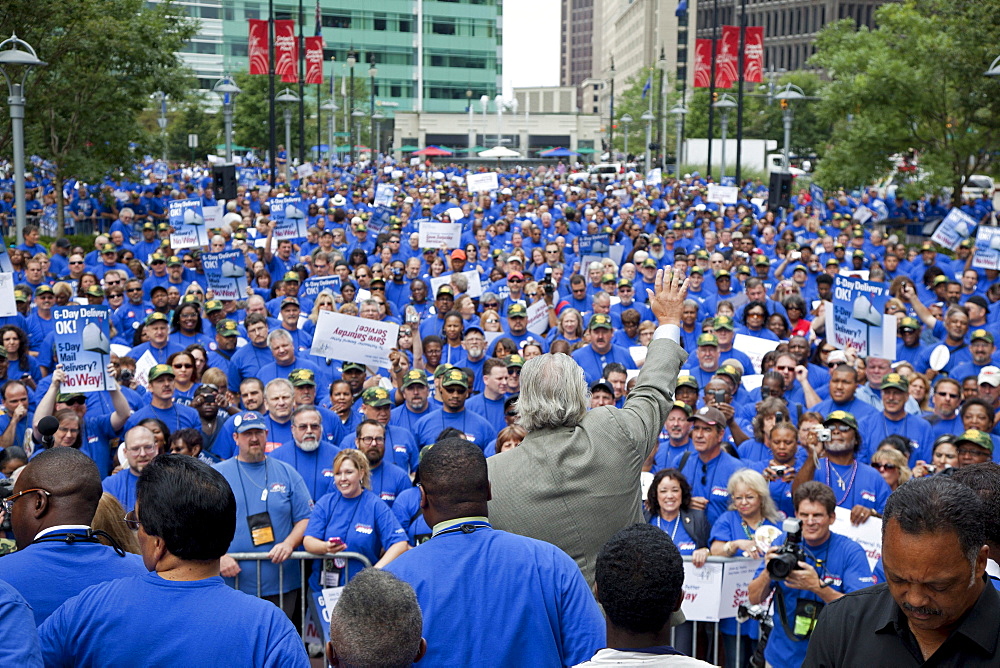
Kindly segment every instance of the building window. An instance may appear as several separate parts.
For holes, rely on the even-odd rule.
[[[376,16],[373,21],[374,30],[379,31],[383,31],[387,30],[387,19],[383,16],[380,17]]]
[[[234,42],[229,45],[230,51],[230,55],[236,57],[244,57],[248,56],[248,49],[247,44],[244,40],[239,42]]]
[[[321,22],[324,27],[339,28],[351,28],[351,16],[342,14],[331,14],[329,15],[322,15]]]
[[[220,8],[217,6],[201,6],[201,18],[208,19],[220,19]]]
[[[431,25],[431,32],[435,34],[446,35],[456,35],[456,26],[453,21],[439,20],[434,20]]]
[[[403,33],[413,32],[413,21],[409,18],[401,19],[399,21],[399,32],[405,32]]]

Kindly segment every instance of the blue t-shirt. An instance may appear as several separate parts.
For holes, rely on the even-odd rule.
[[[728,481],[732,474],[738,470],[747,467],[746,463],[733,457],[724,451],[720,451],[718,456],[707,462],[703,462],[699,456],[693,455],[689,458],[682,471],[691,486],[691,497],[702,497],[708,499],[708,505],[705,510],[709,523],[713,524],[720,515],[727,511],[730,502],[730,498],[727,487]]]
[[[831,487],[837,499],[837,506],[851,510],[854,506],[859,505],[872,509],[881,514],[891,491],[888,485],[877,470],[856,460],[853,465],[845,466],[832,463],[829,459],[825,459],[817,466],[814,479]]]
[[[442,408],[426,414],[416,425],[416,435],[418,446],[421,448],[436,441],[439,434],[447,428],[454,428],[464,433],[468,439],[480,448],[484,448],[496,438],[496,430],[483,418],[465,409],[457,413],[445,412]]]
[[[608,364],[614,362],[620,363],[627,369],[637,369],[635,363],[627,348],[612,345],[611,349],[603,355],[595,352],[591,346],[586,346],[573,352],[572,357],[583,369],[588,385],[595,383],[602,378],[604,367]]]
[[[274,604],[233,590],[219,577],[190,581],[167,580],[153,571],[142,576],[116,580],[91,587],[56,611],[38,631],[46,666],[179,666],[183,665],[224,666],[274,666],[308,668],[309,660],[298,632],[286,615]],[[136,630],[158,628],[185,629],[176,633],[157,633],[154,641],[147,633]]]
[[[412,433],[401,427],[394,426],[390,424],[386,430],[385,437],[385,457],[390,461],[407,473],[416,471],[419,461],[419,450]],[[343,437],[339,444],[341,449],[356,448],[356,433],[349,433]]]
[[[283,461],[291,465],[302,477],[312,499],[318,499],[327,493],[333,477],[333,460],[341,448],[322,441],[316,450],[309,452],[303,451],[292,440],[273,450],[268,456],[276,460]]]
[[[146,405],[133,413],[126,423],[124,430],[126,432],[146,418],[155,418],[161,420],[167,427],[171,433],[183,428],[192,428],[201,431],[201,421],[198,412],[189,406],[175,402],[171,408],[163,409],[155,407],[151,404]]]
[[[213,466],[226,478],[233,490],[237,504],[236,532],[229,549],[231,553],[244,552],[268,552],[291,533],[294,524],[310,516],[312,503],[305,482],[296,470],[285,462],[267,457],[261,462],[241,462],[235,457]],[[249,594],[257,594],[257,579],[256,568],[260,568],[261,596],[269,596],[296,590],[299,586],[299,564],[292,559],[282,563],[284,592],[279,591],[279,566],[266,560],[257,562],[242,562],[238,589]],[[253,544],[247,517],[265,512],[269,514],[274,540],[257,546]],[[227,584],[234,585],[235,578],[226,578]]]
[[[0,581],[0,627],[5,631],[0,639],[0,659],[7,665],[14,665],[25,668],[35,668],[43,665],[38,639],[32,614],[32,609],[19,592],[7,583]]]
[[[803,543],[806,553],[806,562],[816,568],[819,577],[836,592],[849,593],[871,586],[875,582],[864,549],[852,540],[840,535],[832,533],[822,545],[813,546]],[[790,640],[780,619],[776,618],[765,652],[765,658],[771,665],[792,668],[799,668],[804,660],[808,642]],[[820,602],[820,596],[809,591],[789,588],[779,580],[776,595],[782,596],[788,625],[794,630],[796,608],[799,599]],[[784,534],[774,541],[773,545],[782,545],[785,539]],[[763,563],[755,574],[756,578],[764,569]],[[817,560],[823,560],[823,566],[817,567]]]
[[[690,556],[695,550],[699,548],[694,538],[687,532],[683,522],[683,517],[679,514],[673,521],[669,521],[663,520],[658,514],[650,518],[649,523],[665,532],[672,540],[682,556]]]
[[[756,527],[751,528],[744,524],[743,520],[738,511],[730,510],[722,514],[712,527],[709,543],[716,541],[725,542],[750,539],[752,541]],[[720,630],[723,634],[735,636],[739,627],[742,635],[755,639],[759,638],[759,622],[751,620],[738,627],[736,618],[720,619]],[[759,526],[771,526],[781,528],[778,524],[765,518]],[[739,552],[736,556],[742,556]]]
[[[126,511],[130,511],[135,507],[136,497],[136,484],[138,479],[138,475],[134,474],[129,467],[125,467],[117,473],[111,476],[105,478],[102,482],[102,486],[104,490],[116,498]]]
[[[420,505],[420,487],[411,487],[399,493],[392,507],[392,511],[407,535],[411,545],[416,545],[418,540],[423,542],[430,537],[432,532],[423,515]]]
[[[406,541],[406,534],[388,506],[372,491],[364,490],[357,496],[348,499],[338,490],[334,490],[321,498],[315,505],[305,535],[326,542],[329,538],[338,537],[345,543],[348,551],[360,553],[367,557],[372,564],[378,561],[382,553],[394,544]],[[323,560],[316,560],[309,585],[318,592],[321,585],[320,573],[323,569]],[[347,581],[363,569],[361,561],[347,559]],[[337,586],[337,580],[329,580],[322,587]],[[340,585],[346,584],[346,580],[334,574]]]

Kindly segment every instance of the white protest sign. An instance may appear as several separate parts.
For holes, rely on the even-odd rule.
[[[391,184],[381,183],[376,186],[376,192],[374,202],[374,206],[384,206],[389,207],[392,203],[393,197],[395,193],[395,189]]]
[[[637,366],[642,366],[646,358],[648,352],[648,348],[644,346],[629,346],[628,350],[630,355]]]
[[[977,232],[972,266],[979,268],[996,270],[1000,269],[1000,227],[981,226]]]
[[[206,227],[211,230],[221,228],[223,216],[224,214],[222,206],[203,206],[203,209],[202,209]]]
[[[462,209],[458,207],[453,207],[446,210],[446,213],[451,221],[454,223],[458,221],[463,219],[465,215]]]
[[[548,318],[548,305],[543,299],[528,306],[527,313],[527,330],[534,334],[540,335],[544,334],[549,325]]]
[[[297,174],[300,180],[308,177],[314,174],[313,166],[311,162],[306,162],[296,167]]]
[[[418,243],[421,248],[457,248],[461,246],[462,228],[460,224],[454,223],[421,222],[419,226]]]
[[[834,292],[832,326],[833,336],[827,340],[838,349],[853,348],[860,357],[875,356],[891,360],[896,359],[896,343],[897,337],[896,316],[884,314],[885,304],[889,297],[887,285],[842,276],[834,275]],[[830,331],[831,319],[827,316],[827,330]]]
[[[494,172],[480,173],[468,174],[466,178],[468,190],[472,193],[481,192],[494,191],[499,189],[498,173]]]
[[[688,621],[718,622],[720,609],[723,574],[723,563],[706,562],[700,569],[690,562],[684,561],[684,567],[685,574],[683,588],[684,593],[682,605],[682,610]]]
[[[14,282],[12,273],[0,273],[0,316],[5,317],[17,315],[16,302],[14,292]]]
[[[647,174],[646,179],[646,183],[651,186],[659,186],[662,182],[662,168],[656,168],[651,170]]]
[[[460,273],[467,278],[468,286],[464,294],[472,298],[477,298],[481,296],[483,291],[479,273],[475,270],[471,270]],[[453,274],[435,277],[430,279],[431,293],[436,295],[438,288],[442,285],[449,284]]]
[[[67,391],[87,393],[117,389],[117,384],[106,368],[111,356],[110,333],[111,308],[104,306],[88,306],[70,305],[52,309],[52,314],[56,340],[55,344],[58,361],[67,373],[62,385]]]
[[[873,212],[868,208],[862,205],[858,207],[855,211],[852,216],[853,219],[863,224],[873,216]]]
[[[390,365],[389,352],[397,344],[399,324],[371,320],[330,311],[320,311],[310,354],[326,359],[338,359],[344,361],[361,363],[373,367],[386,367]]]
[[[177,250],[208,245],[207,231],[201,199],[187,199],[185,200],[174,200],[169,203],[169,223],[173,231],[170,234],[170,243],[172,248]]]
[[[749,585],[763,560],[759,559],[739,560],[725,563],[721,589],[719,617],[723,619],[735,617],[740,605],[748,603],[748,593]]]
[[[763,356],[768,352],[772,351],[779,345],[778,341],[771,340],[742,334],[736,334],[734,338],[733,347],[734,349],[744,353],[750,358],[754,366],[754,373],[759,374],[762,372],[761,363]],[[745,373],[751,370],[744,370]]]
[[[749,392],[762,386],[763,374],[750,374],[742,376],[741,381],[742,386]]]
[[[148,388],[148,378],[149,370],[153,368],[157,364],[156,360],[148,350],[136,361],[134,378],[144,387]]]
[[[977,222],[970,216],[960,209],[953,207],[932,234],[931,240],[952,251],[956,250],[961,242],[970,236]]]
[[[709,184],[706,199],[710,202],[719,202],[725,204],[736,204],[739,196],[739,188],[735,186],[723,186],[715,184]]]
[[[870,565],[873,570],[882,553],[882,520],[874,517],[869,517],[863,524],[856,526],[852,524],[850,518],[851,510],[840,506],[836,507],[836,520],[830,530],[850,539],[858,544],[864,549]]]

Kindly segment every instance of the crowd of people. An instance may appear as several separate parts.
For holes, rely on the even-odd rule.
[[[954,252],[890,231],[913,216],[948,210],[939,202],[882,201],[875,190],[814,200],[808,188],[797,191],[789,209],[766,210],[766,193],[749,181],[733,206],[707,200],[708,180],[696,173],[654,184],[624,173],[610,183],[574,179],[556,166],[500,172],[497,191],[469,193],[465,166],[382,164],[332,168],[276,187],[245,179],[205,248],[173,249],[166,214],[170,200],[200,198],[204,206],[218,206],[209,178],[187,171],[101,188],[124,195],[122,202],[81,185],[71,198],[71,216],[101,228],[90,249],[61,238],[45,247],[38,226],[26,226],[23,243],[7,249],[18,313],[0,319],[0,473],[18,478],[6,506],[19,552],[0,558],[0,574],[31,604],[47,663],[75,658],[63,635],[111,597],[171,600],[153,581],[61,605],[88,586],[145,570],[184,571],[186,561],[217,563],[197,573],[271,602],[300,623],[303,596],[352,582],[374,565],[413,585],[423,614],[422,642],[411,649],[433,665],[509,662],[575,665],[614,645],[588,586],[601,581],[599,553],[636,521],[658,529],[698,568],[712,556],[772,559],[787,537],[786,518],[799,518],[806,560],[788,579],[775,578],[763,564],[750,587],[750,603],[777,602],[764,658],[774,666],[799,666],[823,606],[902,571],[899,563],[871,568],[860,546],[829,531],[840,508],[857,526],[884,514],[891,495],[908,485],[1000,459],[999,275],[975,265],[971,242]],[[835,348],[829,318],[835,274],[854,271],[890,286],[885,312],[898,316],[896,358],[886,359]],[[81,394],[66,386],[51,310],[74,303],[110,307],[114,350],[108,370],[119,382],[115,391]],[[321,310],[398,325],[398,338],[383,368],[310,353]],[[153,483],[178,486],[185,475],[217,490],[202,503],[235,513],[231,542],[186,549]],[[720,657],[726,666],[747,666],[764,633],[756,622],[720,624],[718,636],[675,619],[668,636],[679,651]],[[105,532],[126,557],[93,550],[97,574],[39,594],[30,584],[46,549],[69,561],[74,542],[96,545]],[[210,290],[200,255],[225,250],[243,251],[249,288],[244,299],[220,300]],[[271,205],[294,194],[308,206],[308,236],[275,241]],[[458,222],[463,228],[460,248],[422,248],[419,243],[422,222]],[[504,589],[507,608],[486,607],[473,591],[483,570],[526,585]],[[258,608],[256,621],[283,638],[275,652],[292,652],[284,623]],[[993,220],[992,203],[983,197],[961,205],[983,225]],[[879,227],[856,221],[855,211],[875,208],[890,212]],[[293,551],[316,554],[304,590]],[[306,288],[316,276],[340,279],[316,294]],[[38,424],[50,415],[59,422],[53,437],[43,437]],[[374,204],[378,184],[393,185],[389,203]],[[774,348],[760,358],[745,337]],[[101,656],[92,641],[75,656]],[[648,492],[640,496],[639,471],[649,474]],[[54,455],[65,448],[83,453],[76,460]],[[663,621],[645,630],[662,641]],[[164,453],[201,460],[198,468]],[[460,628],[446,620],[462,609]],[[608,235],[603,248],[589,235]]]

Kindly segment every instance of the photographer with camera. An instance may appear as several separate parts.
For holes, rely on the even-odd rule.
[[[871,586],[874,582],[865,552],[858,544],[847,538],[831,532],[831,527],[835,521],[836,497],[833,490],[821,482],[809,481],[799,486],[794,493],[796,517],[785,520],[783,525],[784,535],[775,540],[765,557],[765,562],[749,586],[749,602],[754,605],[761,604],[775,588],[774,627],[769,637],[764,656],[768,664],[785,668],[799,668],[804,660],[809,640],[820,612],[826,604],[841,598],[844,594]]]

